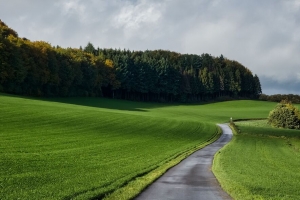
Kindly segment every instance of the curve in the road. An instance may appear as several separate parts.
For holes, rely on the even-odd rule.
[[[154,182],[137,197],[134,199],[139,200],[207,200],[222,200],[231,199],[229,195],[223,191],[211,170],[212,162],[215,153],[232,139],[232,132],[228,125],[224,124],[220,124],[223,134],[221,136],[218,140],[202,149],[197,151],[174,167],[170,169],[162,176]]]

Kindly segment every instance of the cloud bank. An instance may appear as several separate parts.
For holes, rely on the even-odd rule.
[[[0,18],[11,27],[17,31],[21,37],[25,37],[32,40],[43,40],[55,45],[66,47],[75,47],[84,46],[91,41],[96,47],[105,48],[116,48],[136,50],[157,49],[164,49],[182,53],[197,54],[208,53],[216,57],[222,54],[230,59],[237,60],[261,78],[263,92],[268,94],[279,93],[293,93],[300,94],[300,2],[296,0],[280,0],[276,1],[270,0],[258,1],[222,0],[191,0],[187,1],[177,0],[57,0],[50,1],[29,0],[0,0]]]

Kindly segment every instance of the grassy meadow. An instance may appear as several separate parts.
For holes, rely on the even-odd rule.
[[[291,200],[300,199],[300,130],[293,130],[273,128],[267,124],[267,120],[253,120],[247,121],[235,122],[241,133],[236,135],[233,140],[215,155],[213,170],[216,176],[225,190],[235,199],[247,200],[248,199],[267,199],[274,200],[289,199]]]
[[[158,176],[149,177],[134,191],[122,190],[122,187],[150,174],[160,174],[167,168],[159,169],[163,166],[170,166],[177,163],[170,164],[174,159],[183,158],[188,154],[216,138],[218,131],[216,123],[228,122],[231,116],[235,119],[264,118],[276,103],[253,101],[233,101],[196,105],[167,104],[134,102],[96,98],[63,98],[39,99],[0,94],[0,199],[91,199],[102,198],[111,193],[118,194],[117,198],[130,198],[123,193],[132,192],[131,197],[135,195]]]

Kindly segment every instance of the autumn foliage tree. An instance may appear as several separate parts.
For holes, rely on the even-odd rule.
[[[285,100],[276,105],[275,109],[270,112],[268,119],[268,123],[273,126],[276,127],[281,128],[296,129],[300,129],[300,111],[294,106],[293,106],[291,102]]]
[[[44,96],[48,97],[55,96],[103,96],[102,89],[111,84],[111,91],[115,90],[120,87],[120,83],[116,80],[115,69],[112,61],[108,62],[102,58],[95,55],[95,50],[90,42],[84,51],[78,49],[53,47],[48,43],[41,41],[37,41],[33,42],[24,38],[19,38],[17,33],[11,29],[4,23],[0,20],[0,91],[16,94],[38,96]]]

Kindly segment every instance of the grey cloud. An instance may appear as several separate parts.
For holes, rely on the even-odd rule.
[[[222,54],[243,64],[260,77],[263,83],[263,90],[273,91],[272,84],[267,84],[272,80],[276,82],[277,88],[292,87],[293,91],[297,92],[297,84],[291,85],[286,84],[288,81],[297,83],[300,79],[300,25],[300,3],[296,0],[285,1],[281,0],[276,1],[270,0],[259,1],[221,0],[191,0],[187,1],[177,0],[112,0],[108,1],[102,0],[59,0],[51,1],[29,0],[12,0],[8,1],[0,0],[0,7],[1,19],[18,32],[20,36],[33,40],[43,40],[55,45],[66,47],[74,47],[85,46],[90,40],[96,47],[111,48],[124,48],[133,50],[164,49],[184,53],[198,54],[209,53],[216,57]]]
[[[270,95],[271,94],[296,94],[300,95],[300,80],[298,81],[293,80],[293,79],[285,81],[278,81],[278,80],[263,76],[260,79],[262,87],[266,89],[263,89],[263,93]]]

